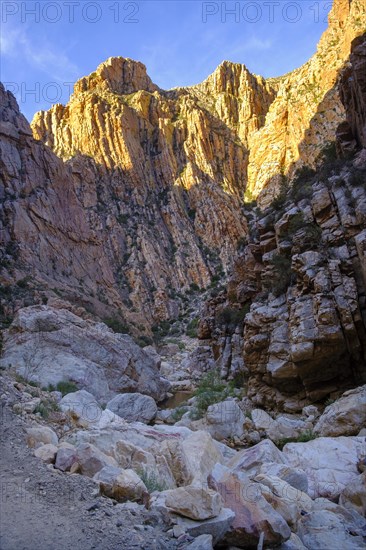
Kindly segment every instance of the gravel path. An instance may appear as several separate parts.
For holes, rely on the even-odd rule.
[[[152,550],[186,548],[188,540],[174,540],[168,532],[169,526],[164,525],[161,516],[147,510],[142,506],[130,503],[118,504],[111,500],[100,496],[96,484],[86,477],[76,474],[68,475],[49,468],[32,454],[25,444],[25,421],[11,411],[11,406],[15,398],[9,392],[9,384],[4,387],[4,377],[0,377],[1,413],[0,440],[1,449],[0,460],[1,505],[0,512],[0,550],[84,550],[88,549],[129,550],[135,549]]]

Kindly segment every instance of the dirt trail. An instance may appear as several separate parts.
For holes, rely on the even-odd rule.
[[[25,424],[21,417],[13,414],[10,406],[14,400],[9,393],[9,387],[4,388],[4,378],[0,377],[1,410],[0,437],[1,452],[0,457],[0,485],[1,489],[0,514],[0,550],[87,550],[93,549],[124,550],[138,549],[149,550],[166,550],[184,548],[188,543],[172,539],[163,523],[160,516],[146,510],[141,506],[130,504],[118,504],[111,500],[100,496],[96,484],[84,476],[63,474],[49,468],[32,454],[32,450],[26,447],[24,434]]]

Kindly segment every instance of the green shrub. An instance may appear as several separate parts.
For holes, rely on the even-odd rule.
[[[194,209],[188,209],[188,215],[191,220],[194,221],[195,219],[196,214],[196,210]]]
[[[295,177],[293,181],[292,186],[290,190],[290,196],[295,203],[303,199],[311,198],[312,194],[313,194],[312,183],[316,174],[315,170],[306,166],[304,166],[295,173]]]
[[[159,323],[153,326],[152,327],[152,331],[154,334],[154,339],[157,341],[161,340],[161,339],[169,334],[170,330],[170,323],[168,320],[164,320]]]
[[[309,222],[305,220],[302,212],[299,212],[290,219],[286,233],[287,234],[283,235],[291,240],[296,232],[303,229],[304,233],[301,238],[301,243],[304,248],[313,248],[319,245],[321,239],[322,233],[321,228],[313,222]]]
[[[234,387],[232,383],[226,384],[221,378],[218,370],[214,370],[207,373],[202,379],[193,395],[196,398],[193,412],[191,413],[191,417],[194,419],[202,418],[210,405],[224,401],[228,397],[235,395]]]
[[[34,413],[38,413],[40,414],[42,418],[47,419],[52,412],[56,412],[60,410],[58,405],[56,402],[47,400],[41,400],[41,401],[37,406],[34,411]]]
[[[116,219],[122,225],[126,224],[129,218],[130,217],[126,214],[119,214]]]
[[[61,392],[63,396],[69,393],[72,393],[78,391],[76,384],[70,381],[60,381],[57,385],[56,387],[57,391]]]
[[[350,184],[353,186],[366,188],[366,170],[353,169],[351,173],[350,180]]]
[[[287,178],[284,176],[282,176],[281,179],[280,187],[278,195],[273,199],[270,206],[274,209],[277,210],[281,210],[287,201],[288,195],[289,186]]]
[[[303,228],[306,224],[304,217],[302,212],[298,212],[290,219],[288,224],[287,235],[291,236],[298,231],[298,230]]]
[[[136,472],[145,485],[149,493],[156,491],[162,492],[167,489],[166,484],[160,480],[158,476],[153,472],[149,472],[144,469],[137,469]]]
[[[196,292],[200,291],[200,287],[195,283],[191,283],[190,286],[190,288],[192,292]]]
[[[197,318],[193,318],[188,324],[186,330],[186,335],[190,337],[191,338],[197,338],[197,330],[199,322],[199,319]]]
[[[247,243],[247,238],[246,236],[242,236],[238,239],[237,244],[237,250],[239,251],[244,249]]]
[[[317,436],[314,434],[312,430],[307,430],[303,432],[297,437],[291,438],[282,438],[277,441],[277,446],[281,451],[287,443],[298,442],[307,442],[316,439]]]
[[[136,343],[141,347],[143,347],[148,346],[153,344],[153,340],[149,336],[143,335],[140,336],[136,338]]]
[[[306,225],[305,232],[305,234],[303,238],[303,245],[309,249],[317,247],[320,243],[322,235],[322,231],[321,228],[314,223],[311,222]]]
[[[227,325],[236,326],[243,323],[246,315],[250,309],[250,305],[246,303],[243,308],[239,309],[229,308],[231,307],[226,307],[222,310],[216,315],[216,322],[220,325]]]
[[[19,288],[28,288],[28,284],[30,280],[30,277],[28,276],[22,279],[18,280],[16,284]]]
[[[272,291],[275,296],[279,296],[284,293],[290,284],[292,276],[291,265],[291,259],[288,258],[280,254],[277,254],[273,256],[271,263],[273,267],[273,272],[271,277],[267,284],[268,288]]]
[[[125,322],[119,319],[115,318],[106,318],[102,320],[104,321],[103,322],[116,333],[122,333],[127,334],[129,333],[129,329]]]
[[[187,412],[188,408],[187,406],[181,405],[175,409],[174,410],[171,415],[171,419],[175,422],[176,422],[180,421],[184,414]]]

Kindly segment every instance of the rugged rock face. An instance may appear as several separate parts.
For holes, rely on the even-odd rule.
[[[341,102],[336,84],[338,75],[349,55],[351,40],[364,31],[365,6],[362,1],[339,0],[334,2],[329,18],[329,27],[321,38],[314,56],[300,68],[281,78],[277,95],[266,116],[265,124],[249,141],[250,154],[248,164],[248,188],[255,197],[259,196],[262,204],[267,206],[277,193],[281,174],[291,175],[303,164],[314,167],[327,145],[334,141],[335,131],[340,122],[344,119],[344,108]]]
[[[176,165],[176,177],[186,164],[176,159],[176,145],[171,132],[181,134],[170,120],[171,112],[166,104],[166,127],[161,137],[157,129],[158,117],[150,122],[136,113],[155,101],[154,96],[147,92],[139,92],[130,100],[138,102],[131,107],[116,99],[118,109],[125,114],[120,119],[108,103],[97,101],[94,92],[83,92],[86,105],[77,100],[84,121],[81,136],[84,142],[76,145],[95,158],[79,155],[65,164],[40,142],[34,139],[12,96],[1,88],[1,114],[2,201],[3,281],[10,282],[31,274],[35,294],[42,289],[48,297],[52,288],[65,299],[82,305],[104,317],[124,316],[136,334],[162,320],[178,318],[180,304],[189,298],[178,293],[207,286],[215,272],[221,273],[228,268],[237,240],[246,232],[246,224],[241,212],[239,198],[224,191],[224,179],[232,190],[240,179],[243,150],[221,123],[210,145],[212,165],[206,169],[194,168],[200,183],[189,190],[182,185],[171,186],[170,169],[164,160],[166,154]],[[224,164],[224,159],[230,159],[229,173],[217,185],[213,178],[219,170],[215,163]],[[166,131],[169,144],[169,152],[158,143]],[[95,116],[98,109],[107,109],[110,118],[105,125],[103,115]],[[187,145],[187,152],[195,162],[195,146]],[[150,163],[144,163],[144,147],[149,149]],[[114,156],[104,163],[106,152],[114,149]],[[56,117],[64,109],[58,105],[52,113]],[[125,165],[118,167],[112,158],[123,160]],[[189,140],[196,141],[194,123]],[[131,148],[131,158],[126,159],[125,148]],[[141,123],[144,127],[145,142],[139,132]],[[107,101],[114,99],[114,93],[108,90]],[[113,81],[114,71],[109,80],[103,80],[104,85]],[[110,135],[113,124],[117,124],[114,135]],[[103,64],[99,74],[107,74]],[[103,124],[99,129],[96,124],[98,120]],[[123,144],[121,131],[127,141]],[[217,151],[221,147],[222,159]],[[107,145],[108,134],[112,141]]]
[[[223,376],[234,377],[244,373],[248,380],[249,396],[261,406],[279,407],[289,411],[298,410],[307,403],[319,401],[330,395],[338,396],[342,389],[363,383],[366,379],[365,360],[366,341],[365,334],[365,254],[366,176],[365,149],[361,149],[351,161],[337,161],[329,151],[327,161],[316,172],[308,169],[299,172],[290,189],[284,189],[279,197],[263,212],[257,209],[246,212],[249,222],[249,236],[240,246],[226,293],[218,293],[207,302],[198,331],[199,338],[210,339],[217,365]],[[366,97],[362,90],[366,57],[362,56],[365,40],[365,35],[354,41],[350,65],[341,76],[340,82],[349,128],[353,123],[350,141],[341,140],[341,149],[348,154],[362,147],[363,117],[366,104]]]
[[[283,407],[289,411],[300,410],[306,403],[318,401],[346,387],[351,387],[363,382],[366,376],[365,363],[366,338],[365,333],[365,270],[364,251],[366,204],[366,171],[358,169],[350,162],[335,170],[333,177],[326,166],[319,174],[307,173],[297,179],[294,188],[283,198],[284,203],[259,214],[256,210],[249,214],[250,241],[239,254],[226,292],[208,302],[201,323],[201,336],[213,338],[212,344],[218,366],[224,376],[234,377],[239,373],[244,373],[248,380],[248,395],[261,406]]]
[[[1,171],[0,204],[1,276],[1,296],[12,304],[12,309],[3,309],[1,313],[11,317],[20,305],[28,305],[27,300],[38,303],[43,297],[46,302],[52,288],[71,301],[87,304],[100,314],[109,315],[106,303],[118,307],[123,307],[123,302],[114,287],[114,270],[108,257],[102,233],[98,227],[91,227],[71,169],[39,141],[34,140],[27,121],[20,113],[14,97],[0,85],[0,155]],[[26,292],[28,285],[25,276],[32,282],[30,291]],[[23,280],[18,286],[11,283]]]
[[[366,200],[362,154],[356,162],[333,168],[323,166],[316,177],[309,169],[293,179],[294,170],[305,164],[313,166],[325,155],[324,147],[335,139],[335,130],[346,114],[356,140],[362,145],[364,118],[361,40],[355,42],[350,66],[355,76],[342,79],[342,106],[335,78],[348,59],[351,41],[361,32],[365,8],[362,0],[336,0],[329,18],[329,27],[310,61],[289,75],[267,80],[251,74],[243,65],[224,62],[201,85],[164,91],[152,83],[143,64],[119,57],[106,60],[95,72],[77,82],[68,106],[57,105],[35,116],[31,131],[10,93],[0,87],[1,239],[2,244],[1,315],[9,323],[17,308],[34,303],[54,304],[56,295],[86,324],[89,312],[98,314],[119,332],[129,330],[148,344],[153,327],[157,332],[162,321],[167,326],[193,313],[201,298],[200,290],[214,287],[225,274],[230,276],[226,295],[215,288],[199,327],[199,337],[211,340],[213,356],[224,377],[240,375],[248,379],[249,394],[257,404],[294,410],[365,380],[365,286],[366,282],[365,235]],[[286,176],[295,183],[290,195],[282,191],[276,203],[262,212],[244,207],[243,199],[258,196],[261,206],[266,208]],[[203,348],[206,366],[214,361]],[[141,391],[137,382],[129,391]]]
[[[339,0],[335,3],[330,18],[330,27],[321,40],[317,54],[303,67],[285,77],[265,80],[252,74],[242,65],[225,62],[200,85],[165,92],[152,83],[143,64],[121,58],[111,58],[97,68],[96,72],[78,81],[68,106],[57,105],[46,113],[37,113],[32,124],[34,136],[50,146],[56,154],[68,161],[66,166],[68,191],[82,207],[84,213],[74,212],[68,218],[78,238],[81,219],[94,240],[91,251],[79,252],[81,261],[68,263],[62,260],[63,254],[54,253],[58,277],[57,286],[69,300],[70,287],[87,306],[102,312],[107,304],[120,311],[130,324],[150,326],[166,319],[174,319],[184,311],[179,293],[188,291],[191,285],[205,288],[218,273],[229,270],[238,240],[246,234],[246,224],[241,212],[240,202],[247,187],[249,194],[257,195],[268,183],[279,182],[276,174],[286,172],[301,155],[301,162],[314,163],[325,143],[334,139],[334,130],[342,119],[343,112],[334,86],[337,72],[347,58],[351,39],[360,31],[364,4],[358,0],[351,3]],[[45,245],[42,250],[50,270],[53,257]],[[83,288],[76,289],[75,279],[83,281]],[[264,203],[274,190],[270,191],[263,192]],[[27,263],[33,266],[39,253],[32,260],[27,256]],[[72,244],[63,242],[62,249],[68,251]],[[27,173],[27,167],[20,166],[21,173]],[[21,175],[14,173],[13,178],[21,179]],[[51,164],[60,165],[52,157]],[[89,274],[82,271],[87,264]],[[104,251],[97,250],[98,243]]]
[[[366,33],[352,41],[350,60],[342,73],[340,81],[340,96],[346,110],[347,120],[337,129],[337,135],[341,148],[343,152],[352,152],[361,147],[366,148]]]
[[[47,387],[51,385],[55,386],[60,382],[71,382],[80,388],[91,392],[105,403],[118,392],[131,392],[138,391],[151,396],[158,401],[165,398],[169,383],[159,376],[159,363],[155,354],[136,345],[130,336],[123,334],[116,334],[104,324],[84,320],[65,309],[45,306],[33,306],[19,310],[4,339],[4,347],[1,363],[3,368],[13,367],[24,379]],[[90,409],[91,416],[98,416],[93,405]]]

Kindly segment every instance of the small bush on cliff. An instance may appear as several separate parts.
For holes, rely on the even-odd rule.
[[[280,254],[277,254],[273,256],[271,263],[273,267],[273,272],[271,278],[267,284],[268,288],[272,291],[275,296],[279,296],[284,293],[290,284],[292,276],[291,263],[291,259],[288,258]]]
[[[58,383],[56,387],[57,391],[61,392],[63,396],[77,391],[78,389],[75,383],[74,383],[70,381],[62,381]]]
[[[228,325],[235,326],[243,323],[245,316],[249,312],[250,308],[250,304],[245,304],[241,309],[237,309],[226,307],[218,313],[216,317],[216,321],[218,325]]]
[[[152,327],[152,331],[154,335],[154,339],[155,341],[159,341],[170,333],[170,323],[168,320],[164,320],[157,324],[153,326]]]
[[[296,172],[295,177],[290,190],[290,196],[295,203],[303,199],[311,198],[313,191],[312,187],[312,183],[316,174],[315,170],[312,169],[306,166],[304,166]]]
[[[301,237],[302,245],[307,248],[313,248],[318,246],[320,242],[322,233],[321,229],[314,222],[310,222],[305,220],[302,212],[299,212],[293,216],[289,222],[286,234],[286,237],[291,240],[295,233],[300,230],[304,230]]]
[[[116,333],[121,333],[128,334],[129,330],[126,324],[122,321],[118,319],[114,318],[106,318],[102,321],[104,321],[104,323]]]
[[[196,338],[197,336],[197,330],[199,322],[199,318],[195,318],[189,322],[186,329],[186,335],[190,337],[191,338]]]
[[[366,188],[366,170],[357,169],[353,168],[350,177],[350,184],[355,187],[361,187]]]
[[[283,175],[282,175],[278,194],[273,200],[270,206],[275,210],[282,210],[282,209],[286,202],[288,198],[288,196],[289,184],[287,178]]]
[[[293,216],[290,220],[288,224],[287,233],[288,236],[292,236],[298,230],[303,228],[306,224],[304,217],[302,212],[299,212]]]

